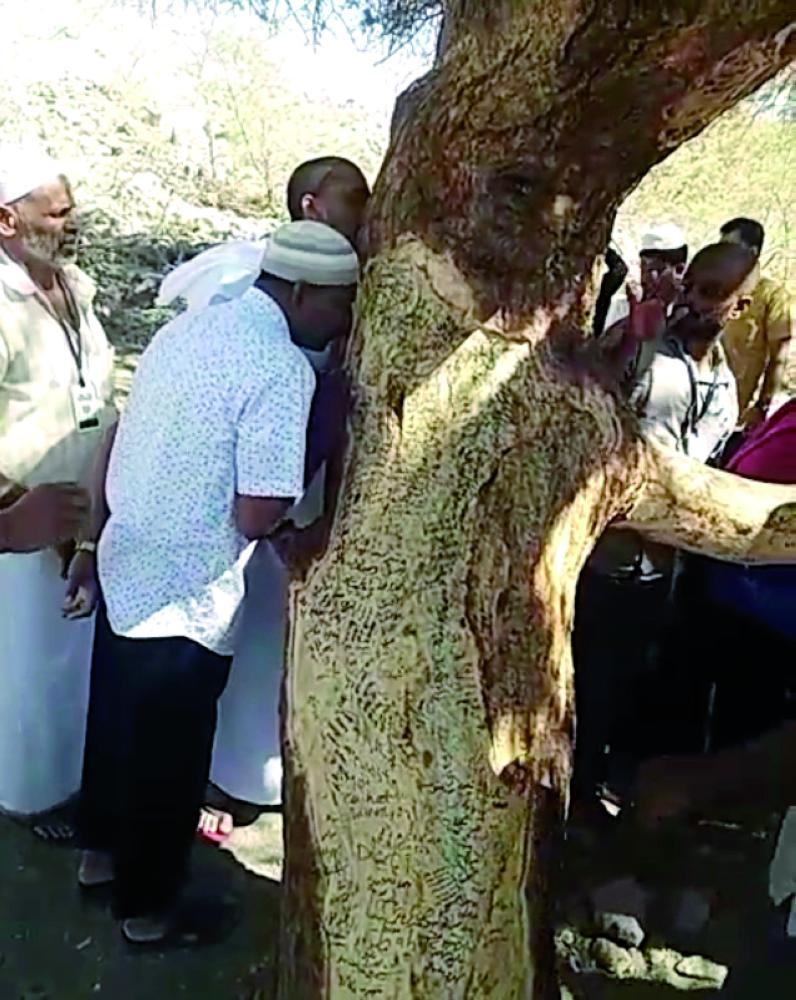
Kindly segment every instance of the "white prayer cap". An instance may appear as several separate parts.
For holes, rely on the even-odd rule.
[[[688,244],[684,233],[676,224],[668,222],[653,226],[641,236],[640,252],[680,250]]]
[[[262,257],[261,268],[266,273],[289,282],[300,282],[317,286],[347,286],[356,284],[360,272],[356,252],[348,240],[334,229],[323,223],[310,220],[298,220],[286,224],[277,229],[268,242]]]
[[[64,173],[59,164],[41,149],[34,146],[10,145],[3,144],[0,148],[0,205],[8,205],[24,197],[39,188],[55,181]]]

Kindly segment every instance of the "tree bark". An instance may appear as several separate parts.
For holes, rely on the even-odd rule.
[[[545,846],[565,805],[574,719],[570,637],[577,577],[594,542],[608,524],[625,520],[656,538],[739,559],[793,554],[793,491],[743,486],[737,504],[727,477],[708,472],[693,491],[681,466],[650,449],[579,343],[592,291],[595,256],[605,245],[616,205],[651,165],[785,63],[787,3],[680,2],[659,6],[574,0],[568,3],[461,1],[448,4],[445,46],[414,107],[399,122],[375,195],[369,235],[378,252],[364,276],[350,361],[357,394],[345,477],[329,548],[293,595],[291,651],[285,687],[286,833],[280,997],[545,998],[557,995],[548,915]]]

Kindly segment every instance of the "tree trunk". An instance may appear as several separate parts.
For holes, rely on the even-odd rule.
[[[374,198],[370,229],[375,255],[363,281],[351,361],[357,396],[344,484],[329,549],[293,596],[291,653],[285,689],[286,835],[280,994],[283,998],[546,998],[557,995],[547,904],[546,846],[565,806],[574,718],[570,636],[577,576],[595,540],[610,522],[629,518],[656,537],[734,558],[775,558],[793,542],[793,492],[750,486],[736,505],[720,473],[706,473],[698,490],[677,463],[647,447],[579,343],[592,292],[595,257],[607,240],[616,206],[649,167],[787,60],[787,2],[674,2],[657,8],[625,3],[460,0],[448,5],[445,43],[437,65],[400,119]]]

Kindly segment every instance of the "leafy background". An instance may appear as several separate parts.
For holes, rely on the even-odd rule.
[[[306,157],[332,152],[354,158],[374,179],[386,146],[393,94],[378,101],[361,92],[340,97],[338,88],[304,84],[293,47],[286,50],[274,22],[305,12],[306,45],[338,12],[333,3],[310,0],[295,7],[280,0],[159,1],[117,0],[0,0],[0,10],[14,45],[6,48],[0,71],[4,99],[0,111],[3,139],[37,138],[64,162],[73,181],[83,215],[78,259],[99,283],[102,319],[121,353],[134,357],[168,313],[153,306],[161,276],[173,265],[203,247],[228,238],[262,235],[284,216],[284,188],[291,169]],[[762,219],[769,232],[765,261],[769,272],[792,284],[796,276],[792,223],[796,194],[796,89],[791,74],[739,106],[653,171],[629,198],[617,221],[617,241],[631,260],[642,229],[651,222],[671,219],[684,227],[694,248],[714,238],[719,225],[731,215],[746,214]],[[372,45],[373,60],[405,44],[437,12],[438,3],[419,0],[402,20],[393,3],[347,3],[343,5],[355,20],[341,20],[342,29],[355,31],[358,43]],[[419,42],[426,58],[434,45],[429,31]],[[266,19],[250,14],[256,6]]]

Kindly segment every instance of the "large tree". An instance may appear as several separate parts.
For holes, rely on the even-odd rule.
[[[788,0],[666,0],[660,4],[620,0],[448,0],[436,64],[403,100],[370,211],[371,258],[361,289],[350,363],[355,392],[351,442],[329,548],[294,594],[291,651],[285,689],[286,838],[280,992],[282,997],[544,998],[557,996],[547,909],[546,841],[566,802],[573,724],[573,685],[570,640],[576,579],[592,544],[609,523],[626,521],[652,538],[733,560],[778,560],[795,554],[795,491],[743,482],[655,450],[641,440],[585,334],[597,260],[619,204],[650,168],[786,64],[796,38]]]

